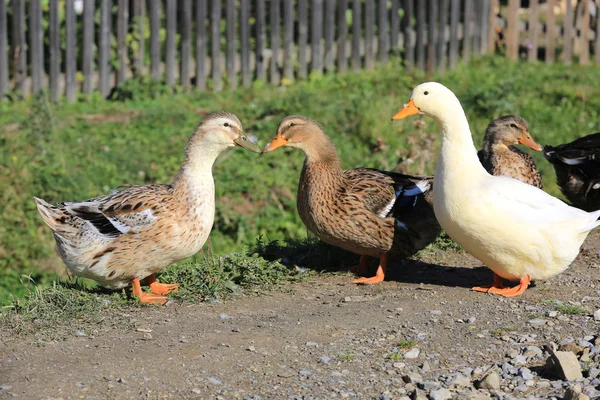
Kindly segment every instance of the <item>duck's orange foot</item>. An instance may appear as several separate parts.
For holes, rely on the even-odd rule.
[[[494,273],[494,280],[493,284],[490,285],[473,287],[472,290],[479,292],[489,292],[493,293],[495,290],[504,289],[505,287],[500,276]]]
[[[138,297],[140,302],[143,303],[148,303],[153,304],[162,305],[166,304],[167,300],[168,300],[167,297],[156,294],[153,294],[142,292],[142,294]]]
[[[152,293],[160,295],[164,295],[168,294],[172,292],[177,292],[179,284],[176,283],[172,284],[165,284],[158,282],[153,274],[152,274],[146,278],[147,283],[148,282],[150,289]]]
[[[526,290],[530,283],[530,278],[527,274],[521,279],[519,284],[511,288],[503,287],[505,286],[499,287],[496,286],[496,279],[495,284],[486,290],[477,290],[480,289],[484,289],[481,287],[474,287],[473,290],[478,291],[486,291],[489,293],[497,294],[506,297],[513,297],[522,294]]]
[[[364,277],[353,280],[352,284],[353,283],[358,284],[374,284],[382,282],[384,280],[387,261],[387,256],[380,256],[380,262],[377,270],[375,276],[368,278]]]
[[[349,272],[350,272],[356,275],[361,275],[365,273],[367,269],[368,265],[368,256],[362,255],[361,255],[360,259],[359,264],[349,268]]]

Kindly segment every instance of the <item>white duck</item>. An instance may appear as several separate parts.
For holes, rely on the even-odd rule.
[[[590,231],[599,225],[600,210],[589,213],[570,206],[539,189],[514,179],[502,176],[492,176],[484,169],[479,161],[466,116],[458,99],[451,91],[439,83],[431,82],[419,85],[415,88],[409,101],[392,119],[397,120],[419,113],[435,118],[441,129],[442,142],[435,175],[434,210],[441,227],[463,248],[494,271],[494,284],[486,287],[474,287],[473,290],[499,294],[505,296],[515,296],[524,292],[532,279],[547,279],[564,271],[576,257],[583,242]],[[512,288],[504,287],[500,278],[520,281],[519,285]]]

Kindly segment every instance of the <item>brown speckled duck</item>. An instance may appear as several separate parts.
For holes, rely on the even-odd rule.
[[[519,143],[524,145],[535,151],[541,151],[542,147],[532,139],[528,129],[528,124],[523,118],[516,115],[507,115],[491,121],[486,130],[483,142],[483,147],[478,153],[480,161],[484,167],[492,176],[507,176],[542,189],[542,180],[532,157],[513,146]]]
[[[170,264],[194,255],[202,248],[212,228],[215,213],[214,184],[212,174],[212,167],[218,155],[228,148],[238,145],[252,151],[259,152],[259,148],[245,137],[239,119],[231,113],[221,112],[207,116],[196,129],[187,145],[184,162],[172,184],[155,184],[139,186],[128,186],[123,190],[116,193],[79,202],[65,202],[56,207],[39,198],[34,198],[43,220],[52,230],[62,259],[73,274],[97,281],[101,286],[111,289],[120,289],[132,283],[134,295],[142,302],[164,304],[168,293],[177,289],[177,284],[160,284],[153,275]],[[140,280],[146,278],[152,294],[141,291]]]
[[[263,149],[263,153],[284,146],[301,149],[306,157],[298,186],[297,203],[299,215],[309,230],[323,241],[361,255],[360,264],[353,269],[359,273],[366,269],[369,256],[379,258],[379,265],[375,276],[356,279],[353,283],[372,284],[384,281],[388,256],[407,258],[429,244],[439,235],[440,229],[432,209],[432,177],[419,177],[365,168],[343,170],[334,145],[317,122],[302,116],[289,116],[280,123],[275,138]]]

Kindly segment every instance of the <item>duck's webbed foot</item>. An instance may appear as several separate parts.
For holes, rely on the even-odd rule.
[[[375,284],[383,281],[385,277],[387,261],[389,256],[384,255],[380,257],[380,261],[375,276],[368,278],[364,277],[360,278],[354,280],[353,283],[358,284]]]

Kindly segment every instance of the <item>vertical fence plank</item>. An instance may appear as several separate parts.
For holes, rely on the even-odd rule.
[[[40,0],[30,0],[30,22],[29,27],[30,38],[31,60],[32,89],[34,93],[38,93],[42,88],[42,81],[44,72],[43,45],[42,9]]]
[[[323,29],[323,0],[312,0],[312,13],[311,36],[311,72],[315,71],[322,72],[322,57],[321,44]]]
[[[60,30],[58,10],[58,0],[50,0],[49,5],[49,27],[50,61],[50,75],[49,79],[50,89],[50,95],[51,101],[58,101],[60,94],[59,90],[60,68]]]
[[[221,54],[221,46],[220,42],[221,34],[221,0],[212,0],[211,9],[211,58],[212,64],[211,68],[213,84],[213,89],[216,91],[221,91],[222,89]]]
[[[566,65],[570,65],[572,61],[573,51],[573,9],[571,1],[566,1],[566,12],[564,22],[564,62]]]
[[[192,18],[192,5],[191,0],[182,0],[181,23],[181,28],[180,32],[181,38],[180,73],[180,82],[184,90],[188,90],[190,86],[190,68],[191,40]]]
[[[462,57],[465,62],[469,61],[471,55],[472,45],[472,32],[473,26],[472,22],[473,10],[473,0],[464,0],[464,10],[463,33],[463,46]]]
[[[6,1],[0,1],[0,101],[5,100],[5,96],[8,90],[8,50],[7,45],[8,41],[7,22]]]
[[[379,0],[378,11],[378,26],[379,46],[378,50],[379,58],[379,62],[382,64],[386,64],[388,61],[389,44],[390,38],[388,28],[388,15],[387,0]]]
[[[207,0],[196,0],[196,40],[195,53],[196,69],[195,74],[196,88],[199,90],[205,90],[207,82],[206,81],[206,57],[207,41],[206,28],[207,6]],[[247,2],[249,0],[242,0]]]
[[[596,15],[596,22],[595,43],[595,61],[598,65],[600,62],[600,4],[597,4]]]
[[[256,33],[256,79],[261,80],[265,80],[266,76],[266,66],[264,62],[264,56],[266,35],[265,20],[265,0],[256,0],[256,23],[255,27]]]
[[[374,35],[375,9],[374,0],[365,0],[365,40],[364,44],[365,52],[365,69],[368,70],[372,69],[374,66],[374,41],[373,43]]]
[[[338,12],[337,16],[338,22],[338,29],[337,52],[337,57],[338,73],[345,73],[347,70],[347,45],[348,29],[346,17],[348,6],[347,0],[338,0]]]
[[[176,10],[177,5],[176,0],[166,0],[166,41],[165,45],[166,65],[166,77],[167,83],[171,88],[175,83],[175,52],[176,42],[177,8]]]
[[[427,5],[425,0],[421,0],[416,2],[417,9],[416,32],[416,50],[417,68],[421,71],[425,69],[425,64],[426,52],[425,46],[426,24],[426,9]]]
[[[590,12],[589,5],[589,1],[586,0],[581,3],[582,11],[582,22],[580,34],[580,58],[579,60],[581,65],[585,65],[589,64],[590,57],[589,50]]]
[[[518,60],[518,44],[519,22],[518,13],[520,2],[520,0],[509,0],[508,9],[507,21],[506,40],[506,55],[509,59],[514,60]]]
[[[272,52],[270,70],[270,80],[272,84],[279,85],[280,81],[279,67],[278,63],[279,59],[280,35],[280,0],[271,0],[270,18],[271,38],[271,48]]]
[[[101,9],[100,35],[99,42],[99,84],[98,88],[102,96],[105,97],[109,94],[110,88],[110,63],[109,65],[110,58],[111,42],[112,22],[111,18],[112,14],[112,0],[102,0]]]
[[[547,9],[546,42],[546,64],[553,64],[555,60],[555,46],[556,24],[556,20],[554,12],[555,0],[547,0]]]
[[[446,66],[446,60],[447,42],[446,31],[448,20],[448,12],[449,0],[441,0],[440,3],[439,17],[438,32],[438,49],[437,58],[438,62],[437,66],[439,70],[444,71]]]
[[[481,34],[480,41],[481,43],[480,54],[488,54],[488,39],[490,26],[489,25],[489,16],[490,0],[484,0],[482,5],[481,16],[480,21],[481,19]]]
[[[324,34],[325,39],[324,62],[324,67],[327,72],[333,72],[334,64],[334,51],[333,46],[334,42],[335,22],[335,0],[325,0],[325,23],[324,27],[325,31]]]
[[[459,40],[458,37],[459,20],[460,12],[460,0],[451,0],[450,11],[450,28],[449,51],[449,67],[452,68],[456,67],[458,59]]]
[[[538,0],[530,0],[530,7],[529,30],[529,38],[528,61],[531,62],[536,61],[538,48],[537,39],[538,15]]]
[[[392,0],[391,3],[390,29],[390,50],[398,50],[399,46],[400,19],[399,14],[400,4],[400,0]]]
[[[227,49],[226,47],[226,67],[228,78],[230,88],[237,88],[236,59],[236,11],[235,0],[227,0],[226,21]]]
[[[151,70],[152,79],[159,80],[160,78],[160,64],[161,58],[160,39],[161,17],[160,19],[161,7],[160,9],[161,4],[160,0],[151,0],[150,5],[150,27],[151,31],[150,42]]]
[[[473,54],[477,55],[481,54],[481,41],[482,37],[481,28],[481,20],[482,4],[484,0],[474,1],[474,9],[473,42]]]
[[[294,76],[294,4],[293,0],[284,0],[284,43],[283,47],[284,67],[284,77],[288,80],[293,80]]]
[[[359,71],[361,68],[361,55],[360,51],[361,43],[361,8],[362,4],[361,0],[353,0],[352,19],[352,67],[354,71]]]
[[[128,33],[129,7],[129,0],[118,0],[117,21],[117,55],[119,63],[119,67],[117,73],[117,85],[126,80],[127,63],[128,59],[127,54],[128,51],[126,41],[126,37]]]
[[[307,75],[307,53],[308,31],[308,19],[307,0],[298,0],[298,59],[299,63],[298,76],[301,78],[305,78]]]
[[[412,22],[414,13],[413,0],[404,0],[404,33],[403,44],[405,55],[405,65],[408,70],[411,70],[414,66],[414,60],[415,56],[414,51],[414,31]]]
[[[487,49],[488,54],[495,54],[496,46],[496,33],[497,35],[496,28],[496,10],[498,6],[498,0],[489,0],[488,21],[488,29],[487,38],[488,42]]]
[[[241,44],[240,42],[241,50],[241,76],[243,85],[249,85],[251,82],[250,55],[250,0],[240,0],[240,30]]]
[[[84,78],[83,87],[83,93],[88,94],[93,91],[94,75],[93,77],[94,69],[94,39],[95,25],[94,20],[95,0],[89,0],[84,3],[84,8],[83,12],[84,16],[83,25],[83,62],[82,66]]]
[[[427,35],[427,54],[426,71],[433,71],[436,66],[436,55],[437,49],[436,47],[437,43],[436,28],[438,23],[437,20],[437,16],[438,12],[437,8],[438,4],[438,0],[429,0],[428,15],[428,21],[427,26],[428,30]]]
[[[26,50],[25,25],[25,6],[23,1],[19,0],[12,0],[13,20],[12,34],[13,36],[12,50],[11,51],[14,65],[13,70],[15,85],[15,89],[19,91],[22,96],[25,90],[25,82],[27,71]]]
[[[76,66],[77,48],[76,50],[77,32],[76,19],[74,5],[74,0],[65,0],[65,26],[66,45],[65,54],[65,79],[66,95],[67,101],[72,102],[76,101]]]
[[[133,68],[133,72],[134,76],[139,76],[144,74],[145,39],[144,20],[146,9],[146,4],[145,0],[133,0],[133,23],[135,27],[137,27],[136,37],[138,42],[137,45],[138,46],[136,54],[134,57]]]

